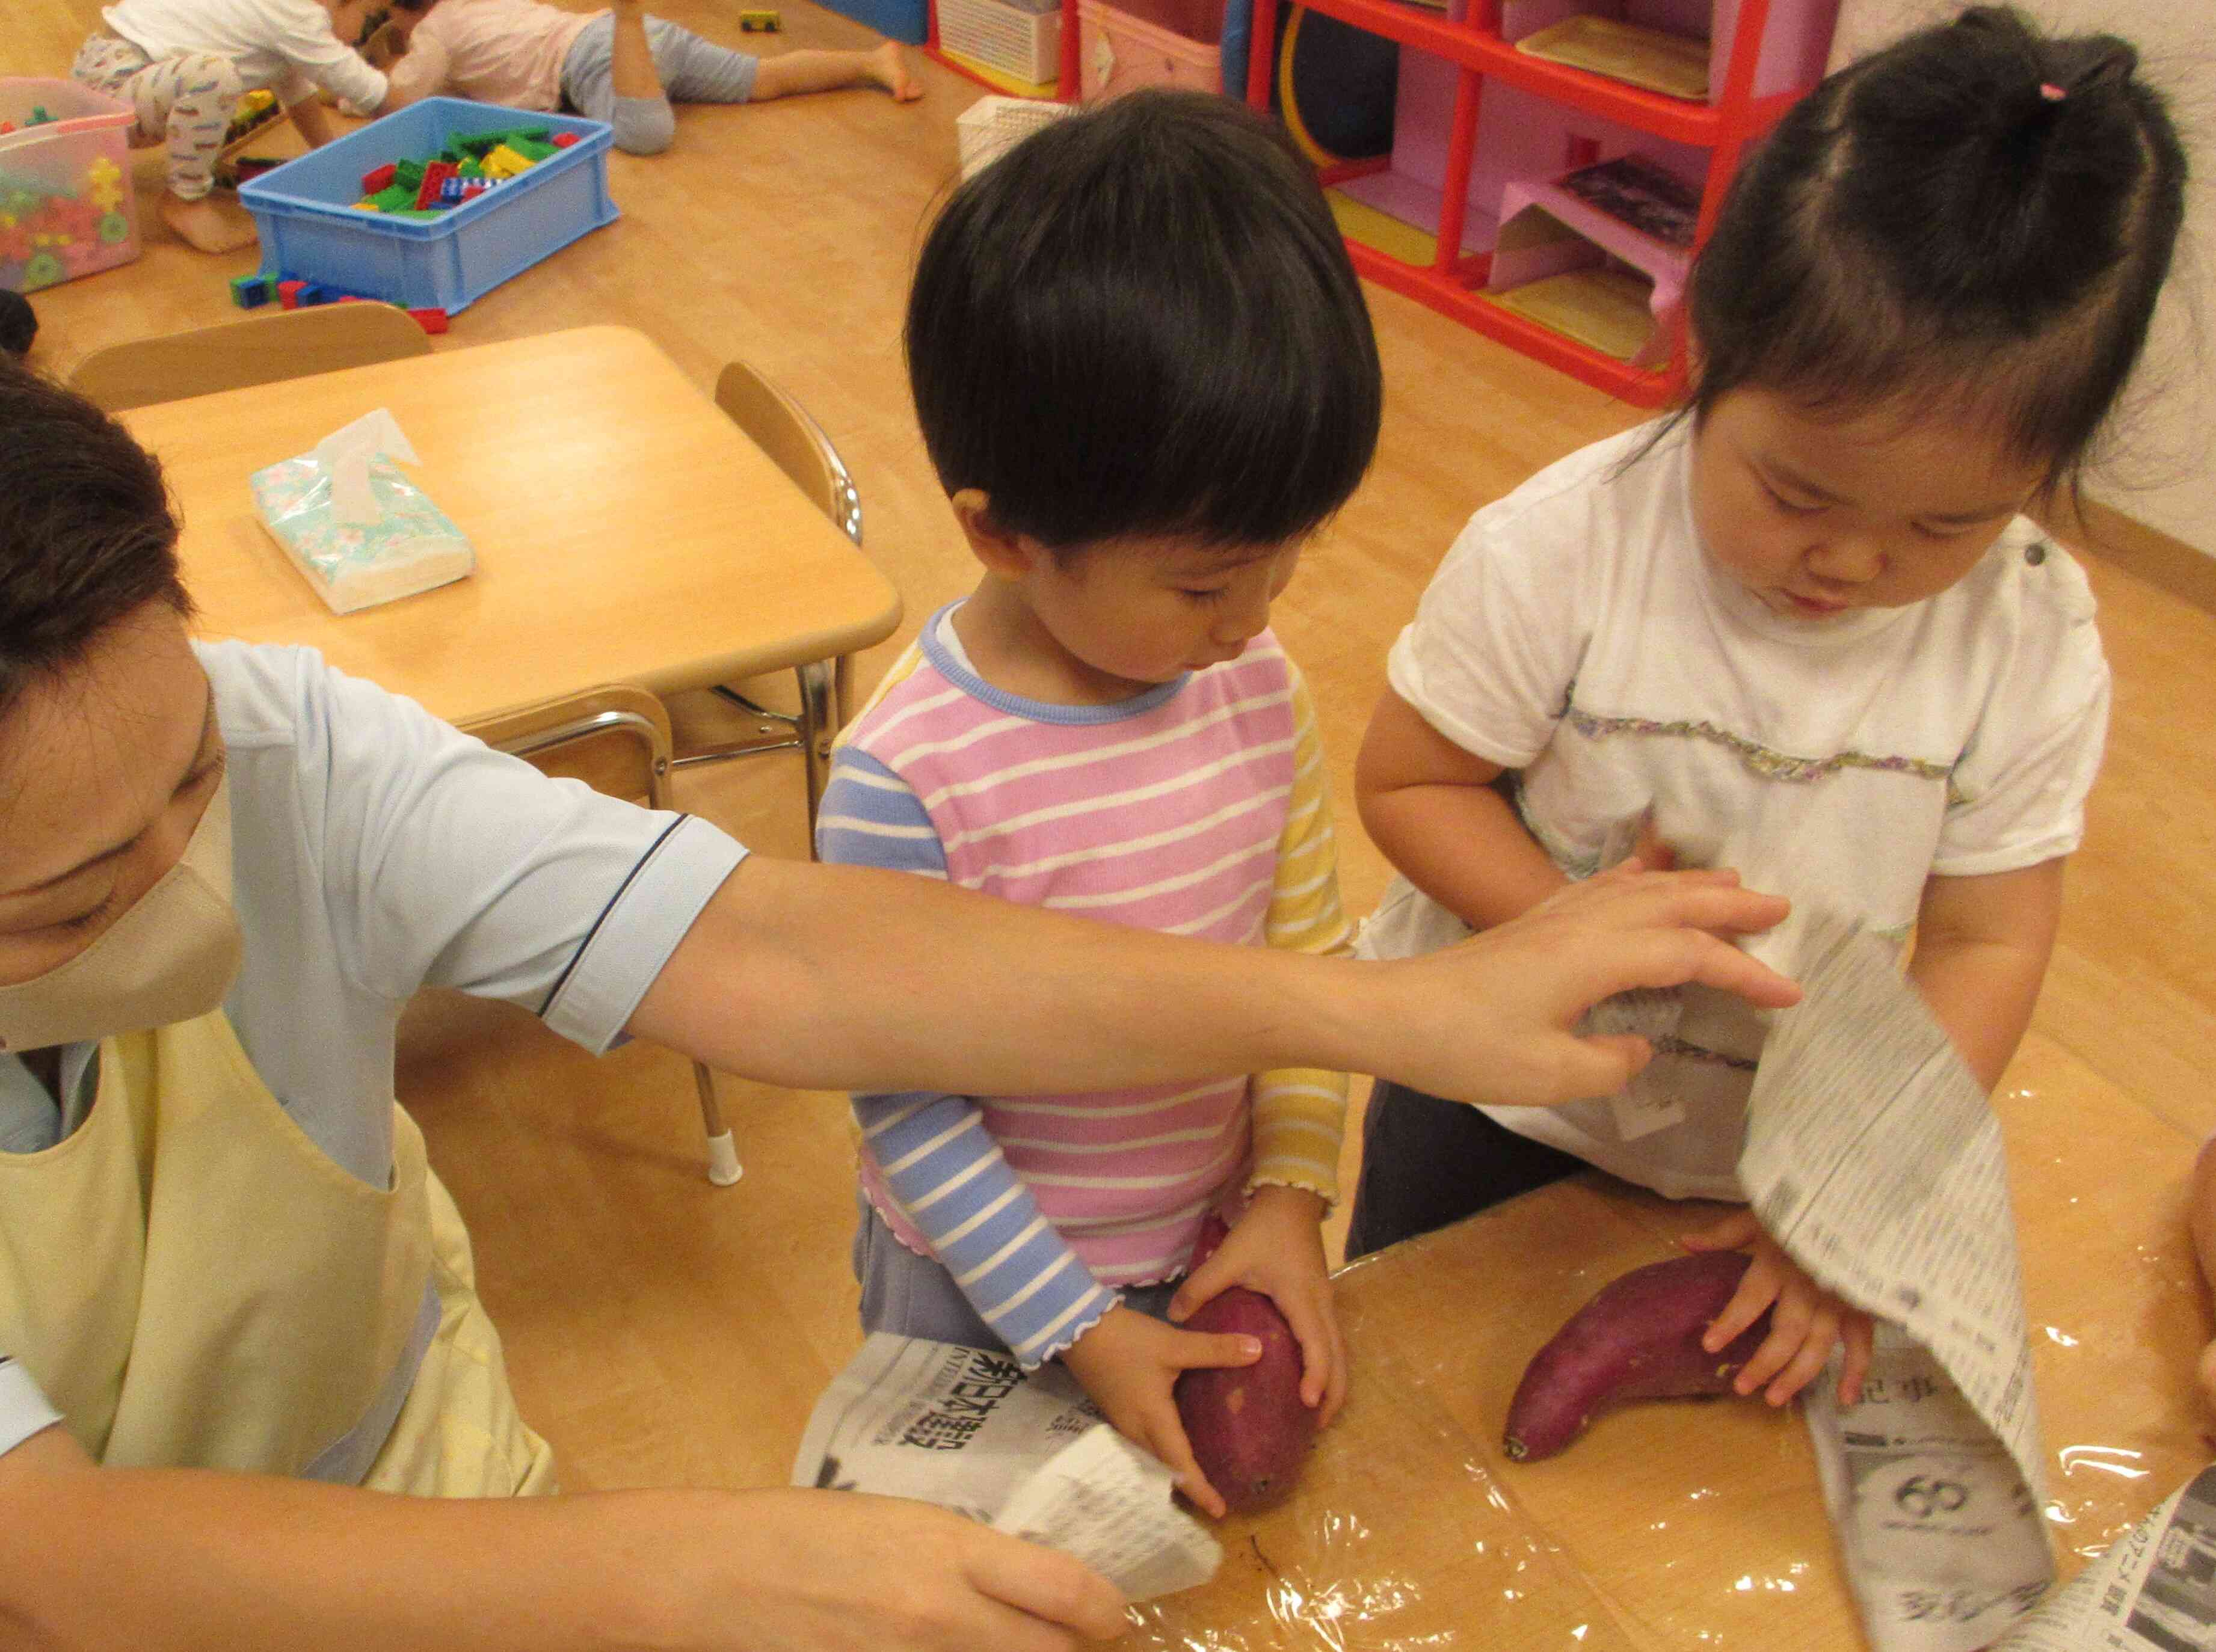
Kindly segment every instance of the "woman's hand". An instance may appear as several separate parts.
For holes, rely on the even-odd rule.
[[[1187,1498],[1213,1518],[1222,1518],[1228,1507],[1199,1469],[1179,1415],[1173,1392],[1177,1378],[1186,1369],[1235,1367],[1253,1363],[1262,1354],[1261,1343],[1254,1336],[1186,1332],[1120,1305],[1109,1311],[1061,1356],[1064,1364],[1118,1431],[1168,1466]]]
[[[1256,1189],[1243,1214],[1220,1246],[1185,1280],[1168,1305],[1171,1321],[1180,1324],[1225,1289],[1240,1286],[1268,1297],[1283,1317],[1302,1351],[1302,1399],[1312,1409],[1320,1406],[1318,1426],[1329,1426],[1344,1404],[1348,1384],[1348,1357],[1336,1316],[1320,1225],[1327,1208],[1320,1196],[1304,1189],[1267,1184]]]
[[[1620,992],[1701,982],[1770,1008],[1798,1002],[1798,987],[1724,938],[1767,930],[1782,919],[1790,907],[1783,898],[1745,890],[1731,870],[1654,873],[1628,863],[1567,888],[1523,915],[1447,950],[1377,967],[1392,970],[1389,1020],[1371,1018],[1363,1029],[1371,1071],[1443,1098],[1511,1105],[1551,1106],[1617,1091],[1653,1058],[1648,1041],[1629,1034],[1578,1038],[1570,1029],[1588,1007]]]
[[[1768,1236],[1751,1211],[1741,1211],[1700,1232],[1685,1236],[1682,1244],[1691,1251],[1751,1250],[1752,1260],[1735,1294],[1702,1337],[1703,1349],[1718,1354],[1757,1320],[1765,1308],[1772,1310],[1771,1331],[1733,1379],[1734,1391],[1744,1397],[1768,1385],[1763,1397],[1773,1406],[1782,1406],[1822,1371],[1834,1348],[1844,1343],[1845,1353],[1837,1396],[1843,1407],[1857,1403],[1870,1360],[1874,1325],[1870,1317],[1825,1292]]]

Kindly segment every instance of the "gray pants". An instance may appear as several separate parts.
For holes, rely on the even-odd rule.
[[[971,1305],[946,1268],[930,1257],[920,1256],[905,1246],[865,1199],[858,1197],[858,1226],[852,1253],[854,1271],[861,1287],[860,1320],[865,1333],[884,1330],[904,1336],[997,1351],[1006,1347]],[[1155,1286],[1124,1288],[1121,1293],[1123,1305],[1165,1320],[1176,1280]]]
[[[667,150],[674,137],[673,102],[743,103],[751,96],[758,61],[755,58],[715,44],[663,20],[649,16],[645,25],[653,60],[664,95],[659,99],[618,98],[612,87],[613,15],[603,13],[583,29],[566,55],[562,71],[562,89],[566,102],[584,116],[612,125],[615,145],[628,153],[649,154]]]

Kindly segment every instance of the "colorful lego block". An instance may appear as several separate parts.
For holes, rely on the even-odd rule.
[[[456,175],[457,169],[452,163],[435,159],[424,164],[422,180],[412,205],[419,210],[429,208],[439,202],[440,187],[448,179]]]
[[[394,163],[386,163],[362,175],[360,181],[361,193],[366,197],[375,197],[395,184],[397,175],[397,165]]]
[[[258,272],[233,278],[230,284],[233,304],[242,309],[257,308],[268,303],[275,297],[271,277]]]
[[[309,284],[297,278],[278,280],[277,288],[280,307],[288,310],[301,308],[301,292]]]
[[[576,144],[579,140],[579,135],[574,132],[564,131],[553,133],[551,142],[558,149],[567,149]]]
[[[535,163],[503,142],[481,157],[480,166],[487,175],[503,179],[519,175]]]
[[[742,32],[782,32],[782,14],[773,9],[750,9],[742,11],[739,15],[738,23]]]
[[[449,331],[449,314],[444,308],[427,307],[409,310],[408,313],[417,322],[426,334],[434,335],[444,334]]]

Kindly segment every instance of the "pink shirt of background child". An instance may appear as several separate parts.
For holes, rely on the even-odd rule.
[[[407,52],[391,71],[394,85],[411,98],[432,94],[448,87],[475,100],[533,110],[557,110],[562,101],[562,71],[568,52],[585,28],[605,12],[572,13],[527,0],[442,0],[414,28]]]

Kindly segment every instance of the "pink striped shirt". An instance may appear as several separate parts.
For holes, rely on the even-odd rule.
[[[1240,944],[1290,943],[1327,951],[1344,940],[1320,764],[1297,677],[1271,635],[1259,636],[1238,659],[1110,707],[1048,706],[1008,696],[978,679],[935,638],[935,621],[843,740],[819,832],[825,858],[905,867],[1010,900],[1105,921]],[[937,1097],[867,1097],[908,1104],[864,1114],[863,1188],[902,1242],[945,1262],[949,1231],[993,1219],[971,1188],[995,1182],[986,1163],[993,1145],[1099,1286],[1138,1285],[1176,1276],[1207,1210],[1242,1185],[1253,1148],[1250,1078],[1047,1097],[975,1097],[973,1109],[919,1137],[900,1128]],[[1086,1309],[1066,1282],[1007,1280],[1001,1297],[1042,1292],[1074,1315]],[[1337,1150],[1337,1110],[1327,1105],[1314,1148],[1327,1187]],[[1287,866],[1299,869],[1300,937],[1284,937]],[[1006,1336],[989,1288],[972,1299]]]

